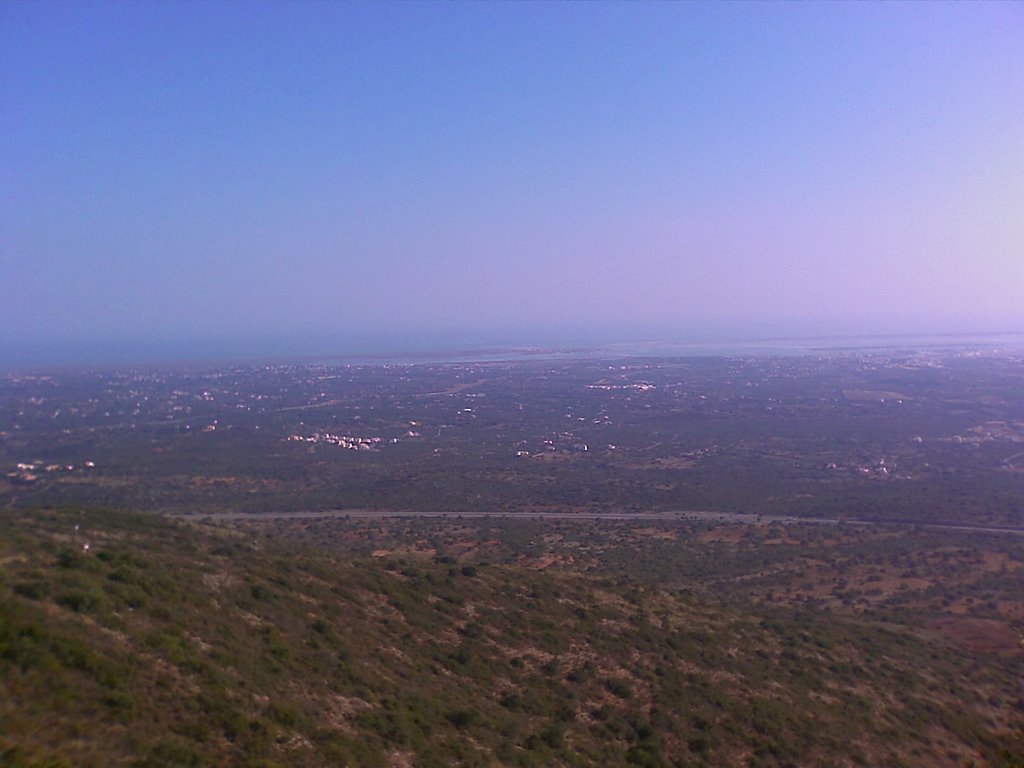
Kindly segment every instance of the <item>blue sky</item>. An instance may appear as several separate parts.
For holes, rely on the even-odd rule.
[[[541,341],[851,333],[1024,331],[1024,3],[193,3],[7,2],[0,5],[0,259],[0,341],[237,340],[329,338],[340,344],[422,344],[424,340]]]

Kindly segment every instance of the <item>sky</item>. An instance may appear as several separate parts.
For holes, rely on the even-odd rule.
[[[179,342],[276,351],[312,343],[367,349],[449,343],[509,343],[884,333],[1024,332],[1024,3],[639,3],[7,2],[0,7],[0,350],[76,350],[94,344],[154,346]]]

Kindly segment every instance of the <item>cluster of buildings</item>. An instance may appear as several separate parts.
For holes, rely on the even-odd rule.
[[[880,458],[876,464],[864,464],[862,463],[849,466],[833,462],[827,464],[826,469],[832,471],[840,470],[853,471],[858,475],[864,477],[871,477],[882,478],[890,476],[894,470],[892,466],[888,463],[885,458]],[[891,475],[900,479],[910,479],[910,475]]]
[[[345,435],[337,435],[327,432],[317,432],[309,436],[295,435],[288,436],[287,441],[294,442],[323,443],[336,445],[340,447],[352,450],[371,450],[378,449],[385,441],[379,437],[356,437]],[[398,438],[392,438],[386,442],[393,444],[398,442]]]
[[[17,483],[34,483],[43,473],[71,472],[75,470],[77,466],[70,464],[47,464],[38,459],[32,462],[16,463],[14,471],[7,473],[7,478],[11,481]],[[83,469],[92,469],[96,464],[92,461],[85,461],[79,467]]]
[[[642,382],[623,384],[609,384],[602,382],[595,384],[587,385],[587,389],[593,389],[606,391],[617,390],[632,390],[641,392],[645,392],[655,390],[656,386],[648,382],[642,381]]]

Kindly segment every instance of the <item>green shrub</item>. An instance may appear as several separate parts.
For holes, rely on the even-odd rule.
[[[604,680],[604,685],[607,690],[615,696],[621,699],[628,699],[632,697],[633,692],[628,682],[621,678],[608,678]]]
[[[46,598],[50,592],[50,586],[47,582],[39,580],[20,582],[15,584],[13,588],[15,594],[34,600],[41,600]]]

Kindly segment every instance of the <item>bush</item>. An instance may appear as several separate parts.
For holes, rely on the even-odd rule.
[[[93,612],[97,610],[102,606],[103,600],[102,596],[98,593],[92,591],[78,590],[73,590],[57,597],[57,604],[76,612]]]
[[[620,678],[609,678],[604,681],[604,685],[607,690],[618,698],[625,699],[631,698],[632,694],[632,690],[627,681]]]
[[[697,754],[707,754],[710,750],[710,739],[705,733],[699,733],[688,739],[687,744],[690,751]]]
[[[267,711],[268,716],[277,723],[286,727],[294,727],[298,722],[300,718],[298,712],[292,707],[284,703],[275,701],[270,704]]]
[[[447,720],[455,727],[461,729],[468,728],[475,720],[475,713],[469,710],[460,709],[451,711],[446,716]]]
[[[43,581],[20,582],[14,585],[13,591],[20,596],[35,600],[41,600],[46,598],[49,594],[49,585]]]
[[[65,569],[74,569],[81,568],[85,562],[85,558],[79,550],[68,547],[62,547],[58,552],[56,562],[58,567]]]

